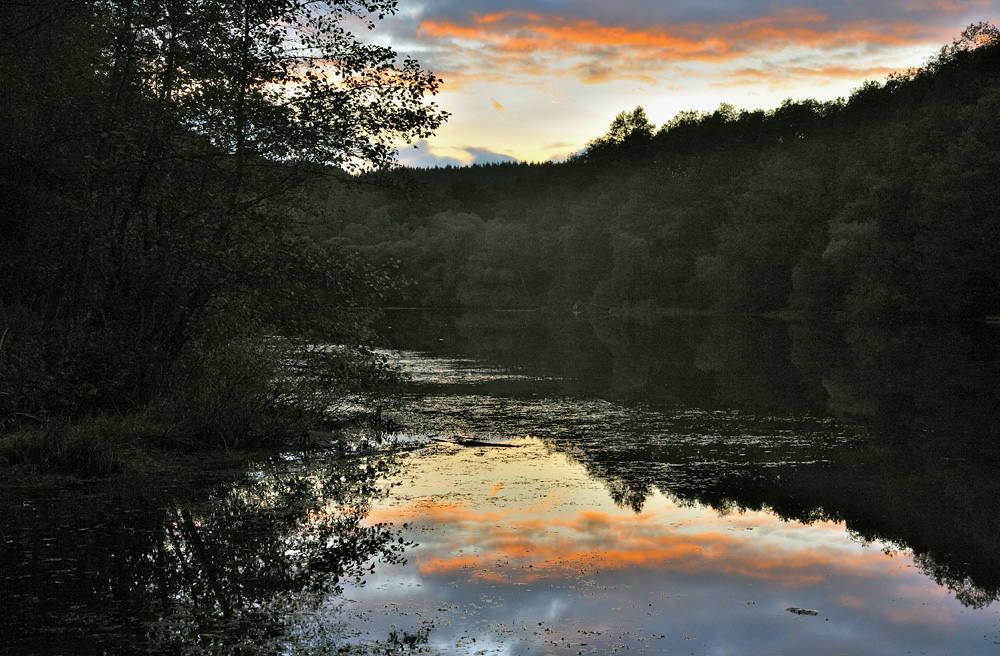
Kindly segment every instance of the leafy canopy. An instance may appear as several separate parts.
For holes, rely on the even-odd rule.
[[[349,344],[367,340],[369,319],[355,308],[378,305],[378,295],[393,283],[389,276],[336,249],[309,241],[298,228],[302,218],[317,210],[302,183],[316,177],[346,180],[344,173],[393,166],[396,144],[430,135],[447,116],[429,100],[441,81],[414,62],[361,37],[378,19],[397,10],[395,0],[26,0],[0,4],[0,188],[5,202],[0,224],[0,365],[0,426],[5,414],[72,415],[140,407],[170,385],[181,360],[204,361],[204,355],[248,334],[322,332],[323,338]]]
[[[399,62],[392,48],[364,42],[348,28],[373,29],[376,20],[396,11],[396,0],[341,0],[318,2],[295,0],[248,0],[230,1],[136,0],[94,3],[98,19],[110,33],[109,53],[101,61],[102,73],[118,87],[158,100],[163,110],[191,128],[210,136],[214,145],[238,156],[251,151],[264,157],[320,162],[353,169],[386,167],[392,163],[395,144],[429,136],[447,116],[437,106],[423,99],[436,93],[441,81],[409,58]]]
[[[648,143],[652,138],[655,130],[655,125],[649,121],[643,107],[638,106],[630,112],[624,111],[620,112],[612,122],[606,134],[591,140],[583,154],[583,159],[590,159],[599,158],[616,152],[620,153]]]

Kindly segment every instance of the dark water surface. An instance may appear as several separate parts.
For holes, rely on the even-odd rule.
[[[348,456],[287,454],[233,472],[202,466],[186,478],[27,493],[10,485],[3,493],[0,612],[9,653],[153,653],[730,654],[1000,654],[1000,524],[996,512],[1000,423],[1000,330],[983,324],[832,327],[764,320],[664,319],[644,324],[533,314],[390,313],[390,350],[412,377],[412,386],[381,408],[400,449],[364,448]]]

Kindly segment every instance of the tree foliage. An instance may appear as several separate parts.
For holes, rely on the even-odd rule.
[[[649,121],[643,107],[638,106],[630,112],[624,111],[618,114],[611,124],[606,134],[588,142],[586,150],[579,157],[585,160],[597,160],[617,154],[622,155],[636,155],[634,151],[649,143],[655,131],[655,125]]]
[[[315,208],[301,186],[310,179],[347,180],[346,173],[390,167],[397,144],[429,135],[447,116],[425,98],[437,92],[439,80],[410,59],[399,61],[392,49],[368,43],[348,31],[352,24],[366,30],[397,7],[393,0],[309,2],[294,0],[185,1],[179,0],[5,3],[0,42],[0,188],[7,204],[0,229],[0,335],[0,419],[139,407],[169,384],[172,368],[195,349],[223,348],[232,338],[260,332],[317,333],[329,340],[352,342],[368,339],[364,314],[351,308],[376,305],[393,280],[355,256],[311,241],[297,227]]]
[[[578,307],[601,313],[648,307],[738,313],[788,311],[876,316],[980,316],[1000,314],[1000,199],[997,195],[1000,166],[997,121],[1000,93],[1000,47],[995,26],[975,24],[921,67],[862,84],[849,98],[826,102],[787,100],[771,111],[738,110],[726,102],[713,112],[684,111],[654,132],[641,107],[621,114],[581,155],[564,164],[516,164],[407,172],[409,178],[424,188],[423,205],[376,194],[350,199],[351,215],[343,223],[332,217],[312,228],[316,236],[378,256],[399,258],[402,268],[418,281],[406,303]],[[470,213],[479,219],[464,247],[436,251],[437,218],[445,213]],[[498,226],[504,226],[505,242],[519,244],[500,267],[487,237]],[[510,289],[510,270],[524,271],[527,262],[535,265],[513,297],[484,294],[486,288]],[[437,269],[462,273],[447,280],[411,262],[414,251]],[[385,227],[367,234],[344,225],[365,226],[376,213]]]

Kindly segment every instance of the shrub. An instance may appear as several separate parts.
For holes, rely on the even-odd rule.
[[[219,447],[228,449],[280,445],[302,438],[311,429],[328,424],[334,420],[332,409],[336,401],[348,394],[370,393],[397,378],[397,374],[375,353],[367,349],[329,346],[276,337],[241,336],[216,344],[194,342],[174,367],[167,392],[150,406],[150,420],[165,427],[163,443],[184,448]]]

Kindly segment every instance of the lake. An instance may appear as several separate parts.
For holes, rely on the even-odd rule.
[[[1000,523],[994,510],[1000,489],[1000,329],[980,322],[922,325],[822,325],[755,318],[675,317],[641,321],[535,313],[460,313],[397,311],[388,313],[385,350],[411,378],[405,389],[379,402],[378,422],[350,428],[356,446],[345,453],[291,452],[233,469],[193,459],[190,468],[150,481],[62,486],[45,492],[4,489],[0,617],[11,653],[75,653],[800,654],[1000,654]]]

